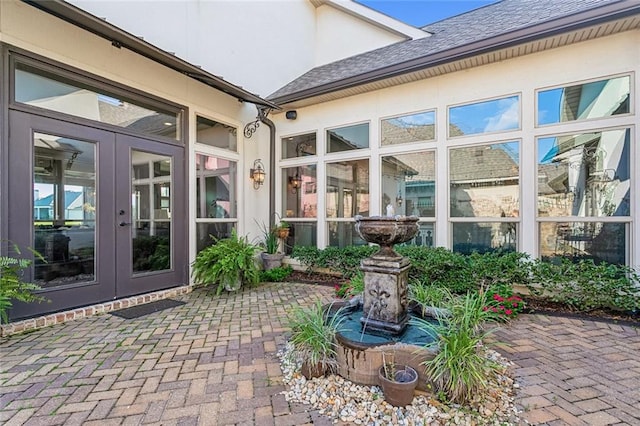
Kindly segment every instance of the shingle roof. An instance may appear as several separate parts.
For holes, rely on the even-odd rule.
[[[318,67],[309,71],[267,97],[277,103],[287,101],[290,95],[339,82],[348,79],[355,79],[357,85],[357,77],[372,72],[423,58],[472,43],[510,33],[515,31],[614,3],[637,5],[636,0],[505,0],[425,26],[423,29],[430,32],[432,36],[420,39],[400,42]]]

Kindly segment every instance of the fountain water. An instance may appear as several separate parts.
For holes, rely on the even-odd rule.
[[[425,370],[419,363],[434,356],[433,352],[423,347],[435,340],[435,336],[413,326],[409,322],[411,315],[408,308],[408,288],[407,283],[410,261],[392,250],[394,245],[408,241],[416,235],[418,228],[418,218],[414,216],[383,216],[368,217],[356,216],[356,230],[365,241],[380,245],[380,251],[361,262],[365,286],[363,297],[339,304],[335,304],[333,308],[342,307],[342,314],[345,318],[343,325],[344,330],[337,334],[338,373],[354,382],[364,384],[378,384],[378,371],[383,362],[383,354],[393,353],[396,363],[410,365],[419,372]],[[418,389],[424,389],[427,382],[426,378],[420,374]]]

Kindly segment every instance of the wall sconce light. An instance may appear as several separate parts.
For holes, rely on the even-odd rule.
[[[258,189],[262,185],[264,184],[266,173],[263,165],[260,159],[255,159],[253,166],[250,170],[250,177],[253,181],[253,185],[254,189]]]
[[[397,197],[396,198],[396,204],[399,206],[401,206],[403,202],[403,199],[401,193],[399,192]]]
[[[302,179],[299,174],[295,173],[297,174],[294,176],[289,176],[288,180],[292,188],[292,193],[297,193],[298,188],[300,188],[302,184]]]

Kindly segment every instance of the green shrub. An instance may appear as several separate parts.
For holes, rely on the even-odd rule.
[[[193,263],[192,273],[194,281],[206,285],[217,285],[216,294],[220,294],[224,288],[237,290],[237,285],[248,284],[255,284],[259,282],[260,272],[256,264],[255,255],[260,248],[248,242],[247,238],[238,236],[234,228],[230,237],[218,240],[214,244],[200,251]]]
[[[456,253],[441,247],[434,248],[430,248],[411,246],[402,246],[397,248],[397,252],[402,255],[408,257],[411,262],[412,266],[409,272],[410,278],[419,282],[425,285],[431,285],[448,288],[452,292],[458,294],[463,294],[470,290],[476,290],[479,284],[474,281],[470,269],[470,265],[467,256]]]
[[[323,251],[315,247],[307,246],[294,246],[291,253],[290,257],[297,260],[309,271],[320,266],[318,262],[320,258],[320,253]]]
[[[584,260],[574,263],[567,259],[563,259],[559,264],[537,261],[533,265],[533,284],[527,286],[532,293],[566,305],[577,311],[588,311],[596,309],[614,309],[626,311],[640,311],[640,277],[636,271],[629,267],[610,264],[604,262],[596,264],[591,260]]]
[[[468,256],[469,266],[469,270],[473,280],[479,288],[485,289],[491,286],[501,285],[511,287],[514,285],[521,285],[525,286],[529,284],[531,272],[530,270],[531,264],[528,254],[517,252],[488,252],[483,254],[473,253]]]
[[[260,281],[267,282],[281,282],[285,280],[288,276],[292,274],[293,270],[291,266],[280,266],[282,267],[277,267],[270,270],[261,271],[260,277]]]

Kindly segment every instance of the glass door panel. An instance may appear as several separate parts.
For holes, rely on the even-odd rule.
[[[175,188],[184,188],[184,148],[124,135],[116,135],[116,187],[123,190],[118,190],[115,200],[118,217],[116,229],[116,257],[117,269],[116,292],[119,297],[167,288],[186,283],[188,270],[187,248],[186,241],[187,232],[186,209],[186,191],[175,192]]]
[[[33,240],[32,247],[42,255],[42,260],[36,258],[35,264],[34,281],[45,288],[95,280],[96,226],[96,147],[95,143],[43,133],[35,132],[33,136]]]
[[[170,157],[135,150],[131,150],[132,170],[131,225],[132,257],[132,269],[134,274],[154,271],[167,270],[171,268],[171,191],[172,179],[171,172],[172,166]],[[152,167],[154,172],[152,177],[147,173],[136,173],[136,171],[147,170]],[[137,176],[146,176],[141,178]]]

